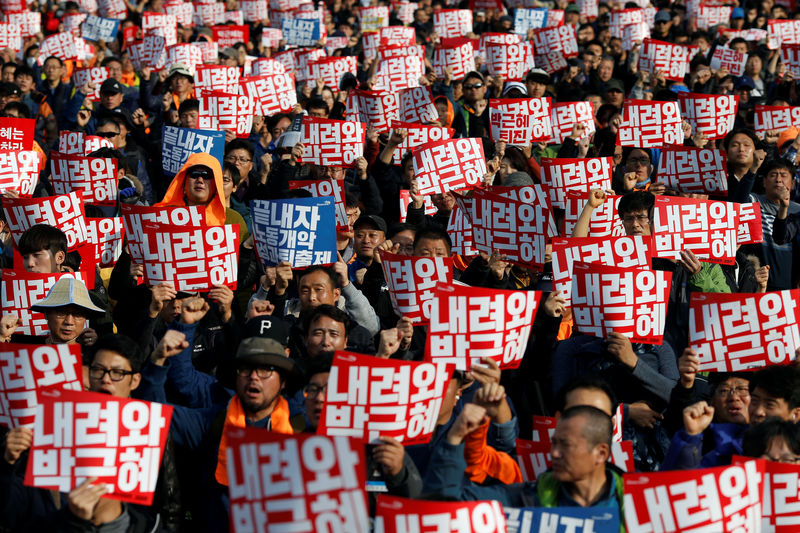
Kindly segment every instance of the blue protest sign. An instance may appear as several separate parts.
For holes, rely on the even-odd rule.
[[[529,29],[541,29],[547,27],[548,12],[548,8],[519,8],[515,10],[514,19],[514,32],[519,35],[526,37]]]
[[[298,18],[296,19],[284,19],[282,22],[282,29],[283,37],[287,44],[299,46],[314,46],[321,37],[321,21],[318,19],[306,19]]]
[[[507,533],[618,533],[620,528],[620,516],[618,507],[566,507],[544,508],[516,508],[504,507],[507,519]]]
[[[223,163],[225,139],[225,131],[216,131],[184,128],[169,126],[164,126],[162,130],[162,167],[166,175],[174,177],[192,153],[207,153],[219,160],[221,167]]]
[[[258,256],[265,266],[273,266],[282,261],[290,262],[293,268],[301,268],[321,264],[334,264],[337,260],[335,206],[335,199],[331,196],[314,198],[301,198],[281,200],[254,200],[250,202],[253,233]]]
[[[113,41],[117,35],[120,23],[119,19],[105,18],[92,15],[88,15],[86,19],[81,26],[81,37],[88,41],[96,42],[101,40],[105,42]]]

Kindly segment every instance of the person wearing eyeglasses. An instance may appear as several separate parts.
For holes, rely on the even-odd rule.
[[[221,165],[217,159],[207,153],[198,153],[190,155],[186,162],[173,179],[162,201],[155,206],[205,206],[205,221],[207,225],[224,225],[226,218],[226,208],[223,195],[224,187]]]
[[[43,342],[50,344],[70,344],[79,342],[86,346],[91,346],[97,339],[97,333],[86,327],[88,318],[102,318],[106,312],[91,301],[85,285],[82,281],[64,275],[54,284],[45,298],[31,306],[31,310],[44,313],[48,324],[49,333]]]
[[[800,429],[795,423],[775,417],[769,419],[755,427],[748,429],[744,435],[742,445],[744,456],[765,459],[769,461],[791,464],[800,464]]]

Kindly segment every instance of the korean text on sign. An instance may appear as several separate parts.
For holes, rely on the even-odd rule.
[[[148,222],[154,222],[179,226],[202,226],[205,222],[205,210],[201,211],[200,206],[169,207],[136,206],[128,204],[122,204],[120,208],[124,219],[125,235],[128,242],[128,249],[132,262],[140,265],[143,264],[144,248],[143,250],[144,240],[143,225]]]
[[[762,494],[761,524],[763,533],[794,533],[800,525],[800,490],[800,465],[766,460]],[[739,464],[748,462],[753,458],[735,455],[732,458],[732,464]]]
[[[398,314],[408,318],[416,324],[427,324],[429,320],[437,283],[443,282],[448,283],[452,282],[452,271],[453,259],[448,257],[410,257],[381,251],[381,264],[388,287],[394,311]]]
[[[755,105],[755,132],[759,135],[763,135],[770,130],[777,130],[781,132],[792,127],[800,127],[800,106],[775,106]]]
[[[229,486],[231,530],[236,533],[289,529],[296,533],[312,533],[330,528],[351,533],[369,533],[368,509],[364,482],[366,475],[363,442],[343,436],[331,437],[309,434],[287,435],[250,428],[229,428],[226,433],[228,458],[227,467]]]
[[[346,208],[344,196],[344,180],[338,180],[331,179],[327,180],[305,180],[289,181],[289,190],[301,189],[308,190],[315,198],[328,197],[333,197],[335,201],[335,207],[337,231],[347,231],[349,226],[346,212]]]
[[[318,431],[318,435],[355,437],[365,441],[373,441],[380,436],[392,437],[406,445],[428,443],[436,426],[436,421],[453,369],[452,365],[440,363],[412,362],[378,358],[347,352],[336,352],[329,376],[327,393]]]
[[[374,533],[405,533],[413,531],[418,532],[461,532],[506,533],[506,523],[502,505],[496,501],[478,501],[450,502],[413,500],[394,496],[378,495]]]
[[[683,143],[684,135],[678,102],[660,102],[644,100],[627,100],[623,113],[623,121],[618,132],[617,145],[644,148],[660,148],[667,144],[677,145]]]
[[[612,173],[612,158],[607,156],[602,158],[542,158],[541,162],[542,174],[542,182],[549,187],[549,193],[550,203],[553,208],[566,208],[565,197],[567,192],[572,191],[588,194],[592,189],[598,189],[607,190],[611,189]]]
[[[143,225],[143,252],[144,280],[146,284],[153,286],[166,282],[179,291],[210,291],[214,285],[225,285],[235,290],[238,272],[239,226],[235,224],[220,226],[208,226],[188,227],[150,222]]]
[[[393,164],[400,165],[402,158],[408,151],[412,151],[416,148],[425,144],[442,140],[451,139],[454,133],[454,129],[437,126],[432,126],[394,121],[393,126],[394,129],[406,129],[407,133],[406,138],[397,147],[393,153]],[[430,196],[425,196],[426,202],[430,200]]]
[[[449,191],[469,187],[475,187],[481,183],[486,172],[486,164],[482,142],[476,138],[465,138],[433,142],[421,146],[413,152],[413,162],[414,175],[418,182],[420,195],[440,194]]]
[[[144,505],[151,505],[172,413],[172,407],[158,403],[114,397],[106,394],[56,389],[38,390],[38,404],[34,429],[33,445],[30,452],[25,479],[25,485],[68,492],[90,477],[96,477],[98,483],[107,483],[112,491],[103,497]]]
[[[687,93],[681,93],[678,97],[682,116],[691,124],[693,133],[701,133],[710,139],[723,139],[733,128],[738,107],[738,95],[707,95]]]
[[[669,187],[682,192],[721,195],[727,194],[727,159],[720,150],[695,148],[695,147],[672,146],[663,148],[657,171],[658,181],[665,184]]]
[[[11,428],[33,426],[37,403],[36,391],[41,388],[58,386],[65,389],[82,390],[81,353],[80,344],[67,344],[35,345],[4,343],[0,347],[0,424]]]
[[[225,132],[184,128],[164,125],[162,133],[162,167],[167,175],[174,176],[193,153],[207,153],[219,160],[221,166],[224,152]]]
[[[87,236],[83,202],[77,192],[51,197],[26,199],[20,198],[3,198],[3,209],[14,241],[17,245],[23,232],[35,224],[45,223],[58,228],[66,234],[68,247],[71,250],[87,242]]]
[[[667,80],[681,81],[688,72],[690,62],[697,52],[699,48],[695,46],[680,45],[651,39],[644,39],[639,59],[638,68],[650,72],[661,71]]]
[[[582,123],[586,127],[582,138],[588,136],[595,132],[594,112],[592,103],[587,101],[585,102],[564,102],[553,104],[551,112],[552,129],[553,133],[551,142],[557,144],[562,144],[566,138],[570,136],[573,127],[575,123]]]
[[[401,90],[398,96],[398,112],[399,120],[403,122],[422,124],[426,124],[430,122],[436,122],[438,119],[438,112],[433,102],[433,97],[429,87],[413,87],[407,89]]]
[[[0,150],[33,150],[33,145],[34,135],[35,119],[4,117],[0,117]]]
[[[597,237],[612,236],[622,236],[626,234],[617,210],[621,196],[608,196],[603,204],[593,211],[589,227],[589,236]],[[588,193],[568,192],[565,197],[564,235],[571,235],[582,211],[588,202]]]
[[[88,240],[93,249],[96,264],[102,268],[113,267],[120,256],[122,252],[123,238],[124,234],[123,225],[123,219],[120,217],[111,217],[107,218],[86,218]]]
[[[39,174],[42,161],[38,152],[31,150],[24,150],[18,151],[13,150],[9,151],[0,151],[0,192],[4,192],[8,190],[16,190],[21,197],[30,197],[33,193],[38,181]]]
[[[800,346],[800,289],[753,294],[733,294],[693,293],[690,300],[689,323],[689,346],[697,352],[700,360],[700,371],[732,372],[758,369],[767,365],[784,365],[795,361],[795,352]]]
[[[492,139],[504,141],[513,145],[526,145],[536,142],[544,142],[550,140],[552,136],[552,127],[550,111],[551,98],[534,98],[489,100],[490,123]]]
[[[64,155],[53,151],[50,155],[51,171],[51,178],[54,192],[58,195],[63,195],[75,191],[80,194],[84,202],[90,204],[113,206],[117,201],[117,160],[112,158],[86,157],[78,155]]]
[[[242,77],[238,83],[240,92],[248,97],[254,102],[254,112],[266,116],[290,111],[297,102],[295,84],[291,74],[284,73],[266,73],[256,76]]]
[[[570,25],[534,30],[534,47],[540,54],[542,50],[550,53],[560,53],[567,58],[576,57],[578,54],[578,48],[575,28]]]
[[[618,533],[620,529],[620,513],[618,507],[604,507],[600,513],[596,507],[559,507],[537,508],[532,507],[518,508],[504,507],[508,533],[538,533],[542,531],[548,531],[554,533],[579,533],[583,532],[602,533]]]
[[[356,159],[364,155],[365,135],[366,126],[362,123],[311,117],[305,116],[302,121],[301,141],[305,148],[301,162],[327,166],[337,166],[350,167],[354,165]]]
[[[230,94],[216,91],[203,91],[199,98],[200,104],[198,122],[198,128],[208,130],[231,130],[239,137],[246,137],[250,134],[254,113],[254,105],[252,99],[245,95]]]
[[[573,265],[572,288],[572,308],[575,326],[580,332],[605,339],[612,331],[630,338],[631,342],[650,344],[662,344],[672,274],[668,272],[585,263],[575,261]]]
[[[482,356],[494,359],[501,368],[518,368],[526,349],[532,325],[541,296],[539,291],[509,291],[439,283],[436,288],[432,306],[426,346],[426,358],[434,362],[442,361],[455,364],[458,370],[469,370],[473,363],[479,363]]]
[[[265,266],[277,265],[280,261],[289,261],[294,268],[303,268],[313,265],[333,264],[337,261],[335,203],[333,196],[321,198],[302,198],[283,200],[255,200],[250,203],[257,254]]]

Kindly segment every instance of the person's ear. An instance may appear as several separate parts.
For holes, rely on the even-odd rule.
[[[131,385],[130,389],[133,390],[137,389],[141,383],[141,373],[137,372],[137,373],[133,374],[131,378]]]
[[[791,409],[789,415],[789,420],[792,422],[797,423],[800,418],[800,407],[796,407],[796,408]]]
[[[57,251],[53,257],[55,264],[56,268],[60,267],[62,266],[65,260],[65,253],[62,251]]]

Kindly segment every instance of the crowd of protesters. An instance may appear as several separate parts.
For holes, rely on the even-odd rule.
[[[426,330],[394,312],[380,265],[380,250],[415,256],[451,257],[447,222],[456,202],[450,192],[432,196],[435,214],[426,214],[408,153],[394,166],[391,161],[407,131],[367,132],[365,152],[350,169],[299,163],[304,149],[291,125],[298,114],[344,120],[348,90],[372,88],[375,60],[365,60],[357,1],[337,0],[324,4],[327,36],[349,38],[333,55],[358,57],[358,76],[345,75],[337,88],[318,80],[297,84],[298,104],[291,113],[256,117],[247,140],[228,133],[222,162],[207,154],[192,155],[174,179],[164,175],[161,158],[162,125],[197,128],[199,108],[192,73],[183,65],[137,71],[119,39],[97,44],[94,56],[82,63],[37,55],[43,37],[63,30],[62,16],[85,11],[84,4],[30,2],[28,9],[42,12],[42,34],[26,39],[19,54],[3,49],[0,116],[36,119],[35,142],[45,158],[58,149],[60,131],[80,131],[107,139],[113,145],[93,154],[118,160],[119,196],[116,207],[87,207],[87,216],[120,216],[119,205],[203,205],[207,224],[240,224],[242,235],[237,290],[221,285],[202,293],[177,292],[172,286],[136,284],[142,268],[124,251],[112,270],[97,271],[94,290],[65,276],[31,309],[46,313],[49,335],[21,340],[32,343],[78,343],[83,347],[84,389],[175,405],[153,506],[143,507],[100,498],[107,488],[89,481],[63,494],[22,485],[31,429],[8,428],[0,462],[0,529],[11,531],[219,531],[228,529],[224,425],[244,425],[282,433],[314,432],[320,420],[333,354],[340,350],[413,361],[423,360]],[[754,293],[800,288],[799,179],[800,126],[755,135],[754,105],[800,105],[799,85],[766,41],[728,40],[716,27],[697,30],[697,15],[684,3],[656,2],[652,38],[700,47],[683,81],[667,81],[662,72],[637,71],[638,43],[628,52],[609,31],[610,11],[640,5],[600,2],[598,17],[588,20],[576,5],[560,0],[535,4],[564,11],[564,24],[575,26],[580,53],[556,74],[532,68],[520,83],[489,75],[481,64],[461,79],[437,78],[430,61],[440,39],[433,29],[432,13],[456,4],[419,0],[410,25],[426,51],[423,84],[432,90],[441,126],[454,128],[456,137],[481,137],[489,170],[485,182],[519,187],[541,182],[540,157],[613,157],[613,191],[592,190],[582,221],[611,194],[623,195],[617,212],[628,235],[650,236],[656,195],[682,195],[658,180],[659,149],[621,148],[615,141],[626,99],[675,101],[679,92],[739,96],[735,124],[723,140],[709,140],[686,124],[685,145],[726,150],[729,201],[760,203],[764,242],[739,248],[734,265],[708,264],[686,250],[678,261],[654,260],[653,268],[673,272],[663,345],[638,344],[617,333],[603,339],[580,333],[552,282],[550,262],[540,272],[509,263],[499,253],[455,258],[454,278],[478,287],[544,291],[521,367],[502,371],[490,360],[452,376],[430,443],[408,447],[388,437],[370,447],[370,473],[383,481],[390,494],[423,499],[495,499],[508,506],[623,506],[621,471],[609,462],[614,413],[621,404],[623,439],[632,441],[637,472],[727,465],[734,454],[800,463],[800,375],[792,366],[729,374],[698,372],[699,356],[688,346],[688,301],[693,292]],[[288,262],[265,268],[254,254],[249,200],[290,198],[289,180],[344,179],[348,230],[337,233],[338,262],[294,271]],[[544,97],[556,102],[592,101],[596,132],[586,138],[579,123],[561,145],[510,146],[489,140],[488,99]],[[79,269],[62,230],[44,224],[31,227],[15,245],[2,222],[3,267],[45,273]],[[533,415],[560,417],[552,439],[552,468],[534,483],[524,483],[515,458],[515,438],[530,439]],[[767,20],[793,17],[783,5],[767,0],[733,5],[730,29],[767,28]],[[241,68],[254,57],[269,57],[283,48],[264,48],[260,34],[267,21],[250,25],[251,40],[219,51],[218,63]],[[514,8],[473,10],[473,39],[486,32],[512,33]],[[712,53],[724,45],[747,53],[746,74],[736,77],[709,67]],[[105,66],[109,73],[94,103],[87,98],[93,87],[76,88],[69,74],[80,66]],[[126,2],[129,12],[120,29],[139,25],[142,12],[164,12],[161,0]],[[179,43],[210,39],[209,27],[178,27]],[[19,342],[16,316],[4,313],[0,333],[5,341]],[[44,165],[33,196],[53,196],[49,164]],[[406,220],[401,222],[398,197],[404,189],[411,193]],[[580,221],[571,237],[587,235]],[[226,1],[227,11],[237,10],[237,0]],[[554,210],[559,227],[564,212]]]

